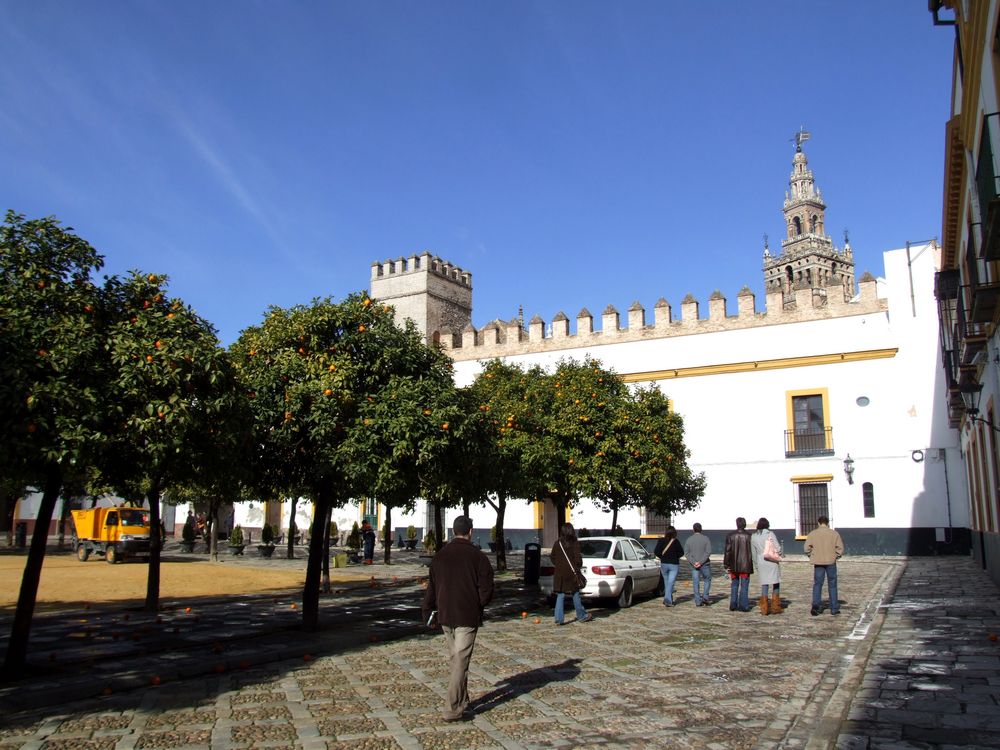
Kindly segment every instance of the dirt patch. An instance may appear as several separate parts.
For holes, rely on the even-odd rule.
[[[112,565],[97,557],[82,563],[73,555],[47,554],[43,565],[36,606],[39,612],[87,603],[141,601],[145,598],[148,566],[144,563],[134,562]],[[160,599],[168,599],[301,590],[305,577],[305,570],[277,569],[195,559],[189,562],[161,561]],[[0,555],[0,609],[12,608],[16,603],[27,558],[23,555]]]

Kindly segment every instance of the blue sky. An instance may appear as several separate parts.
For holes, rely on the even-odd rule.
[[[794,153],[789,139],[801,125],[814,134],[804,148],[828,206],[826,228],[839,246],[848,227],[859,272],[882,273],[882,251],[940,235],[944,123],[948,119],[953,30],[933,27],[925,2],[597,2],[455,1],[288,2],[268,1],[79,2],[0,2],[0,207],[33,216],[54,215],[102,251],[113,274],[133,268],[170,275],[170,290],[212,321],[227,345],[271,304],[285,306],[368,288],[371,262],[429,251],[473,273],[475,325],[515,317],[521,304],[527,318],[626,307],[638,299],[649,312],[661,296],[676,306],[689,291],[704,303],[715,288],[727,295],[732,313],[740,287],[750,285],[763,309],[762,235],[777,249],[784,231],[781,207]]]

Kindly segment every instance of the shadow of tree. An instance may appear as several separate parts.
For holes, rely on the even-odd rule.
[[[552,683],[570,681],[579,676],[581,670],[578,665],[583,661],[578,658],[571,658],[557,664],[547,665],[514,675],[495,685],[493,690],[471,702],[468,708],[472,713],[483,713],[536,689]]]

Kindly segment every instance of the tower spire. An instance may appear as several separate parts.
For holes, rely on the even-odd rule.
[[[764,254],[765,287],[769,290],[781,290],[788,299],[794,299],[794,289],[810,288],[820,297],[826,296],[828,288],[842,288],[846,299],[854,295],[854,270],[853,255],[848,246],[842,251],[837,249],[825,230],[825,213],[826,207],[801,145],[811,137],[809,132],[801,128],[792,139],[795,145],[788,190],[785,195],[783,210],[786,226],[786,237],[781,240],[781,253],[776,255]]]

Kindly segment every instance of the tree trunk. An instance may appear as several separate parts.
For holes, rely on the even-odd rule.
[[[60,552],[64,549],[65,541],[65,531],[68,519],[69,519],[69,502],[64,498],[62,501],[60,511],[60,517],[58,523],[58,537],[57,548]]]
[[[435,545],[435,552],[440,550],[444,544],[444,532],[440,505],[435,503],[434,508]]]
[[[391,506],[385,505],[386,509],[385,520],[383,525],[384,547],[384,563],[387,565],[391,564],[392,532],[391,519]]]
[[[561,528],[566,522],[566,515],[567,501],[564,495],[560,494],[550,496],[556,511],[556,531],[557,535],[561,532]]]
[[[506,499],[500,498],[497,505],[496,526],[496,571],[502,572],[507,570],[506,555],[506,546],[504,534],[504,521],[506,505]]]
[[[30,631],[51,520],[62,483],[62,473],[60,467],[53,465],[48,470],[25,568],[22,578],[19,596],[10,633],[3,669],[4,675],[9,678],[22,675],[26,659]]]
[[[613,504],[612,511],[612,518],[611,533],[613,536],[616,532],[615,530],[617,526],[618,512],[618,508],[617,504]]]
[[[332,507],[327,513],[324,523],[324,539],[323,562],[323,568],[321,584],[323,593],[327,594],[331,593],[331,585],[329,568],[330,554],[330,520],[332,516]]]
[[[463,514],[466,516],[471,518],[471,511],[470,509],[471,507],[470,502],[463,498]]]
[[[217,498],[210,501],[209,512],[209,526],[211,530],[210,537],[210,550],[211,558],[214,562],[218,562],[218,538],[219,520],[218,515],[221,502]]]
[[[332,508],[332,493],[329,486],[319,488],[315,498],[315,507],[311,530],[305,582],[303,592],[303,628],[308,632],[317,631],[319,623],[319,598],[324,536],[322,527]]]
[[[147,580],[147,589],[144,609],[148,612],[158,612],[159,601],[160,575],[161,535],[155,531],[160,528],[160,480],[155,478],[147,494],[150,516],[150,550]]]
[[[290,517],[289,519],[287,551],[286,555],[287,559],[295,559],[294,550],[295,538],[297,531],[297,527],[295,519],[297,500],[297,496],[290,498]]]

